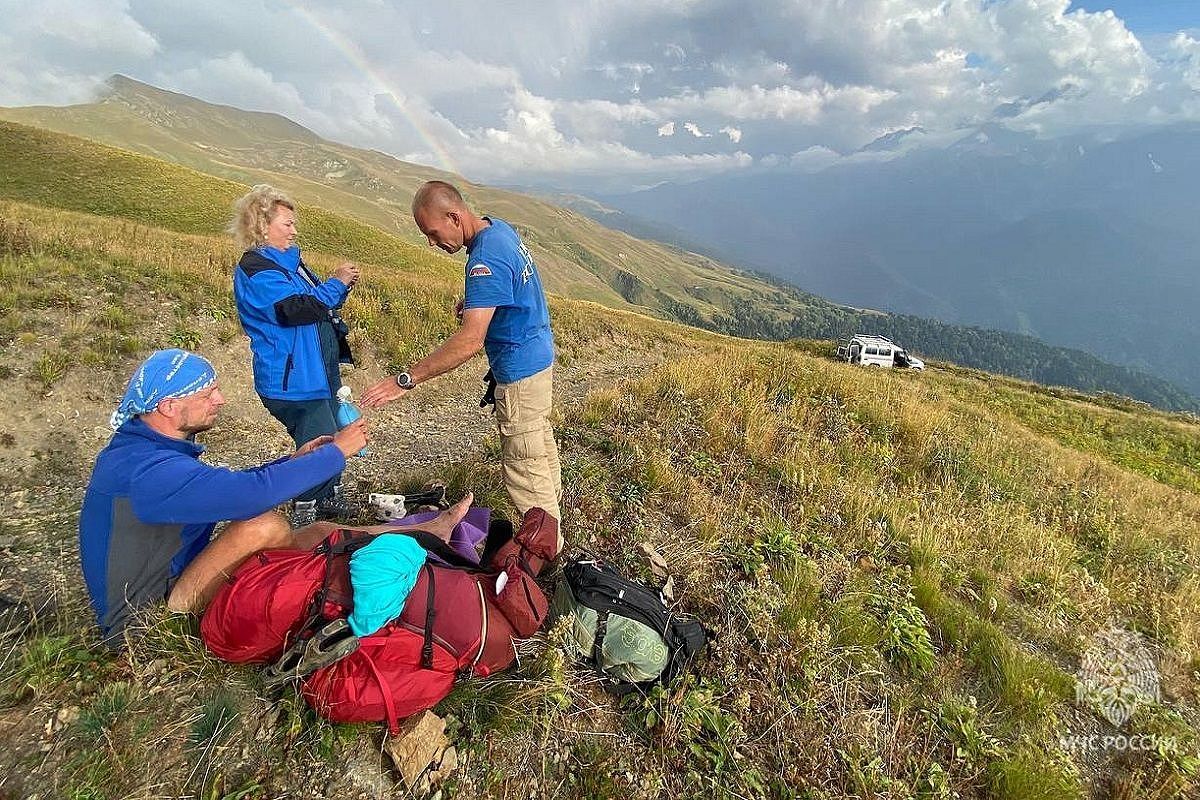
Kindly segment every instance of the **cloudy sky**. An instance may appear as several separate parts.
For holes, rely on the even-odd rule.
[[[919,129],[910,146],[931,146],[991,121],[1048,138],[1083,131],[1114,135],[1141,126],[1200,120],[1200,4],[1193,0],[1126,2],[1050,0],[616,0],[465,1],[337,0],[315,3],[260,0],[46,0],[40,3],[0,0],[0,105],[67,104],[92,99],[106,77],[116,72],[215,102],[280,112],[327,136],[492,182],[632,186],[728,171],[828,163],[893,132]]]

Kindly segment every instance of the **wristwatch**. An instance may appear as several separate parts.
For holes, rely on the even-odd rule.
[[[415,385],[409,372],[402,372],[396,376],[395,381],[398,387],[405,390],[409,390],[414,389]]]

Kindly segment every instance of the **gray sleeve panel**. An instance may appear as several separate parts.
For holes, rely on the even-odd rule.
[[[142,607],[165,600],[169,584],[171,561],[182,546],[180,524],[146,524],[134,514],[128,497],[117,497],[113,499],[112,524],[107,563],[107,609],[101,624],[107,638],[119,637],[135,611]]]

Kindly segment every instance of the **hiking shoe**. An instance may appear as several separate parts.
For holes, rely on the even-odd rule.
[[[317,521],[317,500],[302,501],[298,500],[294,502],[289,518],[290,523],[293,529],[305,527],[314,523]]]
[[[446,485],[439,483],[430,483],[421,491],[406,495],[404,502],[406,507],[412,510],[416,510],[428,506],[438,509],[444,509],[448,507],[449,503],[446,497]]]
[[[319,518],[343,522],[352,522],[357,521],[362,512],[361,504],[351,500],[340,483],[334,486],[331,494],[318,500],[316,512]]]
[[[358,649],[360,640],[350,629],[345,618],[340,618],[329,622],[308,638],[298,640],[282,654],[278,660],[264,671],[264,686],[269,691],[274,691],[295,680],[300,680],[317,671],[338,661]]]

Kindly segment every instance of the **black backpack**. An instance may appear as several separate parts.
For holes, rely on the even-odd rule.
[[[607,678],[606,688],[617,695],[644,689],[656,683],[669,684],[707,645],[710,634],[701,623],[673,611],[667,605],[661,591],[624,577],[609,565],[599,560],[579,560],[567,564],[563,570],[564,578],[553,605],[560,614],[573,613],[577,641],[582,630],[591,631],[592,626],[579,615],[579,606],[596,612],[595,628],[589,648],[584,648],[583,656],[594,662],[598,673]],[[632,620],[650,629],[661,638],[666,650],[665,664],[657,676],[647,680],[634,682],[605,670],[601,656],[609,625],[615,616]]]

